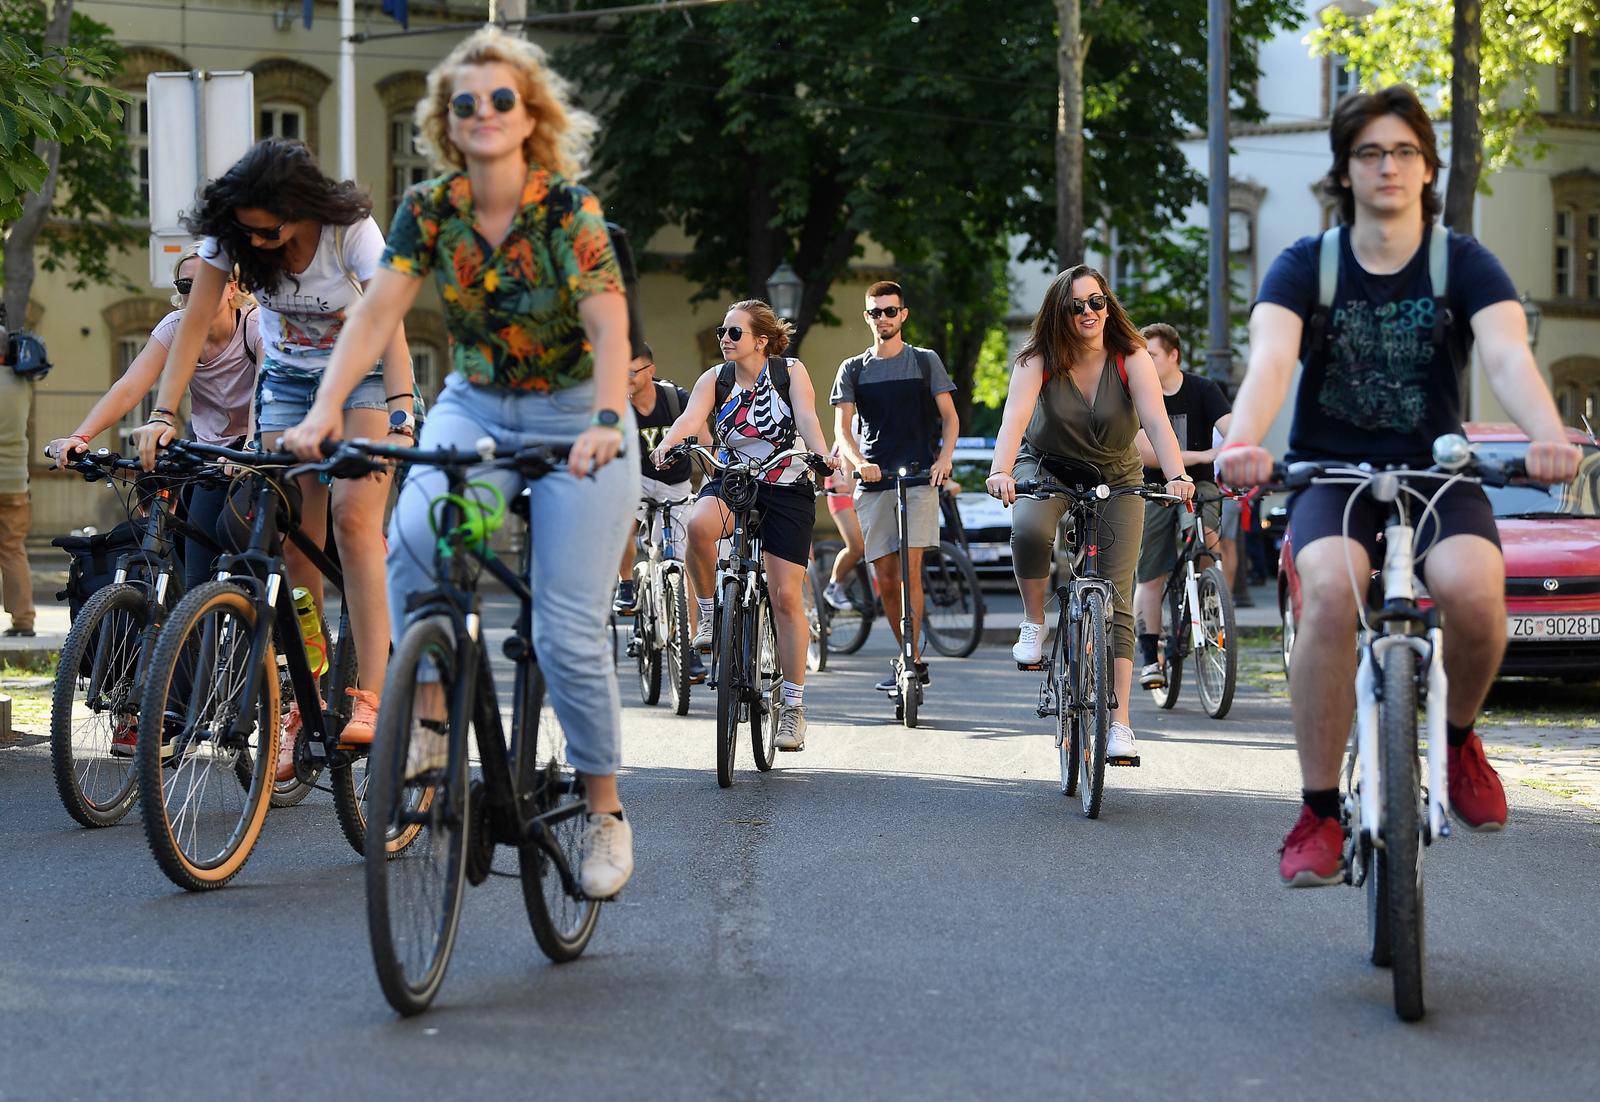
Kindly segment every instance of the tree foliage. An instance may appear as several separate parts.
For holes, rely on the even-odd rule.
[[[1485,176],[1543,151],[1526,140],[1539,129],[1539,111],[1560,108],[1541,102],[1538,82],[1529,78],[1541,67],[1563,63],[1573,34],[1592,32],[1600,15],[1598,0],[1482,0],[1480,109]],[[1322,13],[1322,25],[1309,36],[1314,53],[1348,58],[1364,89],[1372,90],[1396,83],[1408,83],[1446,112],[1450,111],[1454,6],[1450,0],[1401,0],[1356,18],[1331,6]]]

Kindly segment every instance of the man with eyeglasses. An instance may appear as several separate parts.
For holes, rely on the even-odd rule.
[[[835,438],[844,457],[861,476],[854,500],[864,539],[864,556],[876,572],[885,614],[898,644],[902,645],[898,506],[893,481],[884,477],[902,467],[914,467],[930,476],[930,483],[907,488],[907,528],[913,653],[919,655],[922,608],[921,560],[924,548],[938,545],[940,513],[937,488],[950,476],[959,424],[952,396],[955,386],[936,352],[908,344],[901,335],[909,313],[900,284],[881,280],[867,289],[863,317],[875,340],[868,350],[841,363],[830,400],[835,409]],[[899,658],[888,676],[874,687],[888,693],[896,689]],[[923,685],[929,682],[927,664],[919,659],[915,665]]]
[[[1409,86],[1342,99],[1329,128],[1333,162],[1324,184],[1344,223],[1337,233],[1303,238],[1277,257],[1250,314],[1250,361],[1217,466],[1224,481],[1237,486],[1257,486],[1270,478],[1272,456],[1260,446],[1302,363],[1286,458],[1430,467],[1432,440],[1462,430],[1464,373],[1473,341],[1492,392],[1531,439],[1526,461],[1530,479],[1559,483],[1573,478],[1579,461],[1528,345],[1525,318],[1512,283],[1499,262],[1479,242],[1437,226],[1440,159],[1431,119]],[[1291,676],[1292,712],[1303,782],[1300,817],[1280,850],[1280,877],[1290,887],[1340,883],[1343,865],[1338,784],[1353,713],[1357,598],[1350,578],[1365,579],[1380,560],[1383,511],[1367,494],[1350,503],[1350,538],[1343,536],[1350,487],[1323,484],[1292,497],[1289,529],[1302,596]],[[1508,818],[1504,790],[1472,726],[1498,668],[1505,644],[1504,569],[1493,513],[1480,486],[1462,481],[1445,489],[1416,538],[1425,584],[1444,616],[1448,700],[1448,792],[1454,814],[1471,830],[1497,830]]]

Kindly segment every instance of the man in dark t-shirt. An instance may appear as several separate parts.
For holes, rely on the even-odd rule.
[[[1445,240],[1445,287],[1435,286],[1430,249],[1446,228],[1437,224],[1440,159],[1430,117],[1409,86],[1343,98],[1329,127],[1333,163],[1323,186],[1338,202],[1343,225],[1334,239],[1307,237],[1284,250],[1267,273],[1251,315],[1249,366],[1217,464],[1222,480],[1243,487],[1268,481],[1273,458],[1260,445],[1291,386],[1297,359],[1303,359],[1289,440],[1289,457],[1429,466],[1434,437],[1462,431],[1464,368],[1473,342],[1492,391],[1531,440],[1526,462],[1532,480],[1565,482],[1575,475],[1578,459],[1528,345],[1525,318],[1508,276],[1490,253],[1470,238],[1452,233]],[[1347,507],[1351,486],[1315,485],[1291,499],[1290,533],[1301,597],[1291,675],[1291,701],[1303,781],[1301,815],[1280,851],[1280,877],[1292,887],[1339,883],[1343,875],[1339,780],[1353,714],[1358,596],[1349,579],[1366,579],[1376,562],[1384,511],[1365,493]],[[1504,566],[1492,513],[1480,486],[1462,481],[1437,494],[1431,519],[1418,529],[1416,546],[1428,591],[1444,614],[1444,653],[1447,657],[1448,794],[1456,817],[1471,829],[1498,830],[1507,818],[1504,790],[1472,728],[1505,646]],[[1321,250],[1338,248],[1331,303],[1322,292]],[[1418,491],[1433,497],[1439,482],[1417,483]]]

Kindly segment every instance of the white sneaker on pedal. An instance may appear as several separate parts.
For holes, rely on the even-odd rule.
[[[778,732],[774,738],[777,750],[794,752],[803,750],[807,725],[804,706],[785,706],[780,709]]]
[[[1140,675],[1140,683],[1141,687],[1148,690],[1157,689],[1162,689],[1166,687],[1166,679],[1161,665],[1158,661],[1143,666]]]
[[[831,582],[824,591],[823,597],[827,604],[837,611],[844,611],[853,608],[851,600],[843,584],[838,582]]]
[[[584,894],[591,899],[604,900],[616,896],[630,878],[634,867],[631,824],[611,814],[588,814],[586,828],[580,840],[581,865],[579,879]]]
[[[1020,623],[1018,639],[1012,650],[1013,659],[1020,665],[1036,665],[1042,661],[1042,646],[1045,630],[1043,624],[1036,624],[1025,620]]]
[[[1133,731],[1126,724],[1112,723],[1109,728],[1107,744],[1107,759],[1137,759],[1140,755]]]
[[[712,623],[710,617],[702,615],[691,645],[694,649],[708,654],[713,646],[712,631]]]
[[[448,735],[442,720],[424,720],[418,719],[413,721],[413,731],[407,747],[405,779],[409,782],[430,772],[443,772],[448,766]]]

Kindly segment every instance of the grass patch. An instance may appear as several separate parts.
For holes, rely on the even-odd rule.
[[[1575,787],[1547,780],[1536,778],[1523,778],[1519,782],[1528,787],[1549,793],[1564,799],[1573,799],[1579,795],[1580,790]]]

